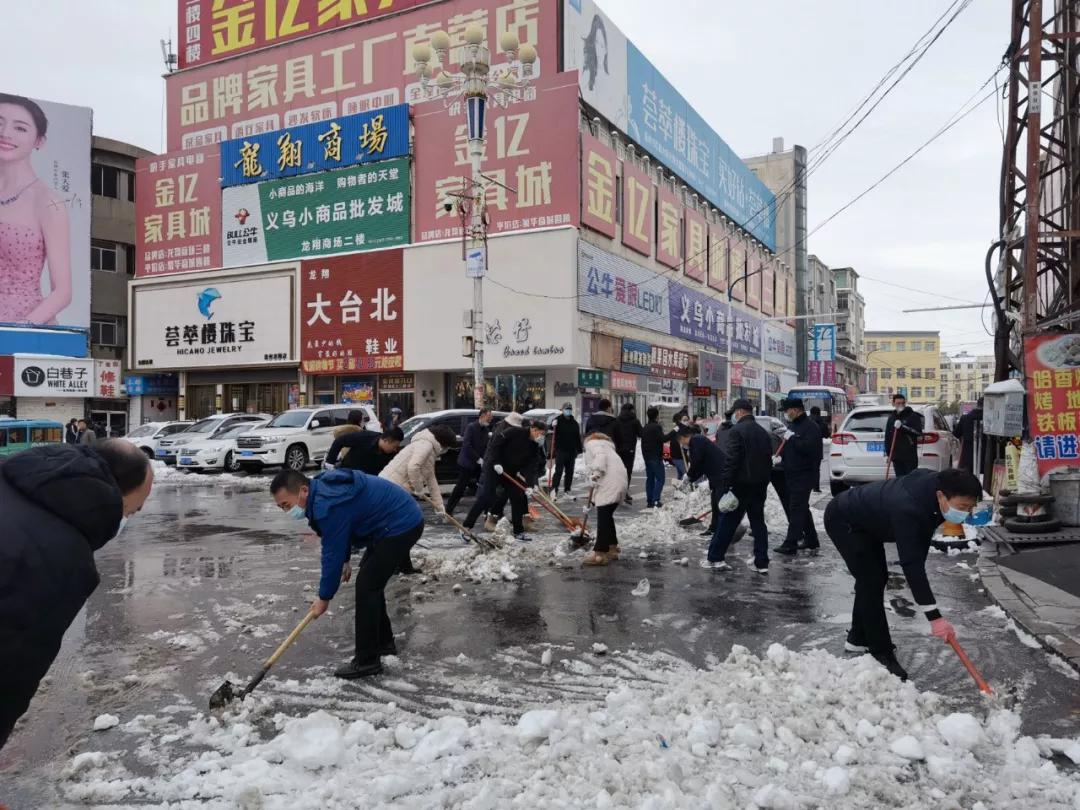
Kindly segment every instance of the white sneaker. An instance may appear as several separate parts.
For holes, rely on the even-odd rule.
[[[752,568],[759,574],[767,574],[769,570],[768,566],[763,567],[757,567],[755,563],[755,559],[751,557],[747,561],[748,567]]]
[[[844,647],[844,651],[848,653],[853,653],[864,654],[869,652],[869,647],[853,644],[845,640]]]
[[[699,566],[704,569],[723,571],[731,571],[731,566],[724,561],[710,561],[707,559],[703,559],[699,561]]]

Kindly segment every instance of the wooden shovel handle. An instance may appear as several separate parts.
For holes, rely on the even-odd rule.
[[[955,638],[951,638],[948,642],[962,663],[976,683],[980,691],[985,694],[993,694],[992,689],[982,677],[973,663],[966,654]]]
[[[271,668],[277,661],[292,644],[308,624],[316,618],[316,617],[310,610],[301,621],[270,657],[269,657],[264,665],[265,670]]]

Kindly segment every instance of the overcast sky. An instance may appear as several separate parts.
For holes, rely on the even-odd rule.
[[[769,152],[774,135],[811,148],[820,141],[907,51],[949,4],[942,0],[908,0],[902,3],[831,0],[808,3],[801,0],[666,0],[610,0],[600,5],[740,156]],[[984,255],[998,228],[997,200],[1002,138],[991,99],[869,195],[809,239],[809,250],[831,266],[853,266],[860,272],[869,329],[940,329],[946,351],[992,352],[979,310],[904,315],[903,308],[985,301]],[[163,68],[159,40],[174,32],[176,0],[37,1],[6,17],[0,72],[8,78],[10,92],[94,107],[96,133],[159,151],[162,146]],[[994,71],[1008,42],[1009,5],[1001,0],[974,0],[924,58],[837,152],[809,178],[809,224],[812,229],[893,167],[940,127]],[[915,293],[882,284],[881,280],[913,288]]]

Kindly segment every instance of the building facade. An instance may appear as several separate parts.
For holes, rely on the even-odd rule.
[[[982,394],[984,388],[993,381],[995,359],[993,355],[973,355],[963,352],[950,356],[942,351],[940,358],[939,376],[941,381],[939,401],[942,405],[955,405],[959,408],[968,405],[973,405]]]
[[[941,382],[939,378],[940,354],[940,337],[937,331],[865,331],[866,363],[868,371],[868,391],[889,395],[902,392],[911,404],[936,404],[939,399]]]
[[[852,267],[842,268],[833,268],[831,272],[834,284],[837,339],[837,375],[842,385],[849,388],[849,394],[865,391],[867,385],[864,337],[865,327],[865,301],[858,289],[858,274]]]

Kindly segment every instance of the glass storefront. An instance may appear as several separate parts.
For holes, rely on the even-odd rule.
[[[289,384],[283,382],[271,383],[223,384],[223,400],[219,409],[216,402],[217,386],[212,384],[204,385],[187,385],[186,392],[185,413],[187,419],[202,419],[220,412],[261,413],[275,414],[290,408]]]
[[[415,415],[414,375],[410,373],[399,374],[339,376],[320,375],[313,377],[313,403],[319,405],[342,404],[368,405],[374,408],[380,419],[385,423],[393,407],[402,409],[402,421]]]
[[[546,408],[546,374],[542,372],[521,373],[494,374],[485,376],[485,402],[496,410],[524,412],[534,408]],[[474,407],[473,390],[473,377],[471,373],[457,374],[453,379],[450,400],[455,408],[470,408]]]

